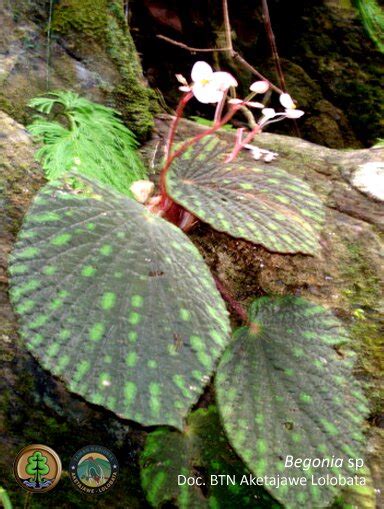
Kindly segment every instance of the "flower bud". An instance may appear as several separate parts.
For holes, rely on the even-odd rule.
[[[146,203],[149,198],[152,194],[154,190],[154,183],[148,180],[137,180],[130,186],[130,190],[132,193],[135,200],[142,204]]]
[[[269,83],[266,81],[257,81],[253,83],[252,83],[250,87],[250,89],[251,91],[256,93],[257,94],[263,94],[267,92],[269,88]]]
[[[286,118],[292,119],[296,119],[299,118],[304,115],[304,111],[295,109],[286,109]]]
[[[295,109],[296,107],[291,97],[288,93],[284,93],[280,95],[280,102],[284,108],[289,109]]]

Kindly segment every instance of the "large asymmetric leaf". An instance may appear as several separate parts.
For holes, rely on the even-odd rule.
[[[183,418],[202,392],[228,340],[229,328],[226,309],[207,267],[196,248],[179,229],[148,212],[143,206],[124,196],[80,176],[76,176],[76,190],[72,189],[69,181],[50,184],[40,192],[27,216],[14,251],[10,268],[13,301],[20,316],[22,336],[27,346],[46,368],[64,380],[71,391],[78,393],[89,401],[103,406],[122,416],[146,425],[165,424],[181,427]]]
[[[173,162],[167,174],[166,185],[170,197],[203,221],[210,224],[213,228],[264,246],[271,251],[290,253],[300,252],[312,254],[317,252],[319,235],[324,215],[321,203],[311,190],[307,184],[284,171],[271,165],[264,163],[237,161],[226,164],[224,161],[231,149],[227,144],[214,139],[198,143]]]
[[[333,347],[347,339],[345,332],[338,321],[331,313],[320,306],[309,303],[301,298],[263,298],[254,302],[250,309],[250,325],[239,329],[220,362],[215,382],[219,406],[224,425],[232,445],[255,475],[266,476],[304,477],[308,480],[306,486],[266,486],[276,498],[290,508],[302,508],[325,507],[341,487],[327,483],[321,486],[315,484],[318,478],[328,475],[339,476],[364,475],[364,469],[356,470],[348,466],[348,459],[361,458],[362,441],[361,428],[366,408],[364,399],[355,381],[350,374],[350,360],[342,359]],[[284,465],[288,456],[295,458],[342,458],[343,465],[291,467]]]
[[[160,507],[167,502],[177,503],[178,509],[231,509],[235,508],[250,509],[256,508],[277,509],[281,506],[260,486],[250,484],[252,476],[248,470],[229,445],[219,420],[219,416],[215,407],[211,406],[207,409],[200,409],[192,413],[188,418],[186,427],[183,433],[165,428],[159,428],[147,436],[145,447],[141,455],[141,472],[142,484],[149,502],[155,507]],[[199,478],[199,484],[189,484],[182,481]]]

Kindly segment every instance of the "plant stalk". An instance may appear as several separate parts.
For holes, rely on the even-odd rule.
[[[217,276],[214,276],[214,281],[215,279],[216,286],[223,298],[230,306],[242,320],[246,323],[248,323],[248,316],[246,311],[244,307],[233,297],[225,286],[220,280]]]

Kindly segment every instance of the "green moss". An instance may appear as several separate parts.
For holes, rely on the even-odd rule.
[[[355,0],[356,5],[359,11],[364,26],[372,40],[373,40],[380,51],[384,53],[384,13],[383,9],[376,0]]]
[[[52,22],[52,31],[66,35],[73,30],[91,38],[101,37],[104,38],[107,24],[107,0],[68,0],[70,1],[61,2],[55,6]]]
[[[381,297],[380,281],[373,264],[371,266],[362,245],[350,244],[348,248],[348,259],[345,264],[344,278],[348,283],[348,288],[343,292],[349,306],[352,319],[350,330],[354,343],[354,347],[358,354],[357,368],[360,375],[369,379],[368,393],[372,406],[372,413],[377,414],[383,411],[383,392],[378,383],[380,376],[384,371],[384,348],[383,319],[378,310]]]
[[[25,105],[23,101],[21,101],[21,104],[17,102],[11,102],[0,92],[0,110],[6,113],[11,117],[19,121],[23,121],[25,118]]]
[[[114,0],[66,0],[55,5],[52,24],[52,31],[70,37],[77,47],[89,52],[89,45],[97,45],[115,65],[120,75],[121,79],[111,92],[116,107],[122,114],[124,122],[130,127],[140,140],[147,139],[153,127],[153,114],[156,109],[156,99],[154,93],[145,84],[142,74],[142,69],[134,43],[125,20],[122,3]]]
[[[150,103],[156,104],[155,97],[152,91],[144,86],[139,77],[142,75],[142,70],[132,38],[126,26],[122,11],[112,2],[110,9],[111,14],[108,18],[106,36],[106,43],[108,54],[117,67],[122,78],[122,83],[115,87],[113,94],[118,108],[121,112],[125,121],[129,125],[134,122],[132,129],[139,138],[143,139],[147,138],[153,127],[153,117],[152,115],[153,107]]]

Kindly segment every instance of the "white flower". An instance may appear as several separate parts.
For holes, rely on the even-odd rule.
[[[286,118],[292,119],[296,119],[299,118],[304,115],[304,111],[296,109],[287,109],[286,108],[285,113]]]
[[[179,90],[185,92],[190,92],[191,90],[190,86],[189,86],[187,81],[184,76],[180,74],[176,74],[176,78],[182,86],[179,87]]]
[[[250,144],[247,144],[243,146],[251,152],[252,156],[255,160],[259,160],[262,158],[264,162],[270,162],[274,160],[278,155],[276,152],[274,152],[264,149],[262,149],[254,145]]]
[[[280,95],[280,102],[285,109],[285,117],[291,119],[295,119],[300,118],[303,114],[304,116],[304,111],[295,109],[297,108],[291,97],[288,93],[284,93]]]
[[[273,108],[264,108],[262,111],[263,117],[266,119],[270,119],[275,117],[277,113],[276,112]]]
[[[202,61],[197,61],[192,68],[191,76],[193,83],[191,87],[193,93],[195,97],[199,102],[207,104],[210,103],[219,103],[223,97],[225,92],[232,86],[237,86],[237,82],[233,76],[226,72],[214,72],[209,64]]]
[[[253,83],[252,83],[250,87],[250,90],[255,93],[258,94],[263,94],[267,92],[269,88],[269,83],[266,81],[257,81]]]
[[[134,199],[140,203],[146,203],[149,198],[152,194],[154,190],[154,186],[153,182],[146,180],[136,180],[130,187],[130,191],[132,192]]]
[[[284,108],[289,109],[295,109],[296,107],[291,97],[288,93],[284,93],[280,95],[280,102]]]
[[[262,109],[264,108],[264,104],[260,103],[261,102],[248,101],[244,101],[240,99],[236,98],[235,98],[228,100],[228,103],[233,104],[239,105],[242,104],[249,107],[257,108]]]
[[[265,153],[264,160],[264,161],[268,163],[273,161],[275,158],[276,157],[274,153],[270,152],[266,154]]]
[[[175,74],[176,78],[179,82],[180,83],[183,85],[188,86],[188,83],[184,76],[180,74]]]
[[[252,156],[255,160],[259,160],[261,158],[262,154],[262,153],[259,147],[255,146],[251,146],[253,147],[250,149]]]

